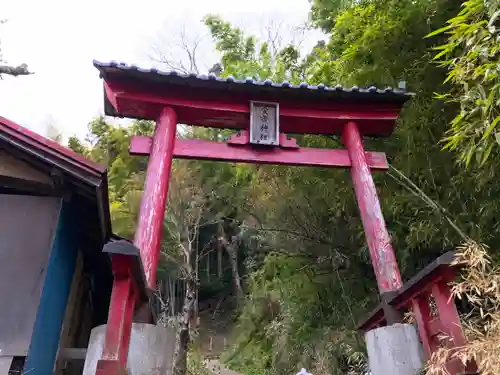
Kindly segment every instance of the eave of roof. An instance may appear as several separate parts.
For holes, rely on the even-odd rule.
[[[250,78],[239,80],[232,77],[221,78],[214,75],[184,74],[174,71],[164,71],[154,68],[143,68],[121,62],[100,62],[94,60],[94,66],[99,70],[101,78],[116,80],[135,80],[144,84],[149,83],[154,84],[186,86],[195,89],[202,89],[218,91],[234,90],[235,92],[256,93],[269,92],[286,97],[293,97],[299,99],[313,100],[318,98],[325,99],[337,99],[354,101],[381,102],[393,102],[401,105],[415,95],[402,89],[396,89],[389,87],[382,89],[372,86],[368,88],[361,88],[357,86],[345,87],[340,85],[328,86],[324,84],[310,85],[304,82],[298,85],[294,85],[288,82],[275,83],[268,79],[264,81],[257,81]]]
[[[63,172],[65,177],[69,179],[78,194],[80,190],[84,188],[88,191],[92,191],[96,201],[99,217],[101,230],[101,234],[104,241],[111,233],[111,222],[109,208],[107,176],[107,172],[105,167],[99,164],[92,162],[68,148],[61,145],[56,142],[39,135],[17,124],[12,121],[0,116],[0,141],[26,156],[28,160],[34,160],[38,166],[44,166]]]
[[[81,170],[99,177],[106,173],[106,168],[99,164],[93,162],[87,159],[68,148],[63,146],[56,142],[40,135],[12,121],[0,116],[0,129],[1,135],[8,135],[11,141],[16,140],[30,147],[33,151],[38,150],[43,152],[55,159],[63,160],[81,169]]]

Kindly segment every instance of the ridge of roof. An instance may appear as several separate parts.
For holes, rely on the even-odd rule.
[[[179,84],[182,81],[191,82],[206,83],[213,82],[214,85],[246,86],[254,88],[257,87],[267,87],[287,89],[293,91],[302,91],[307,90],[313,92],[317,92],[321,91],[334,93],[357,94],[361,95],[366,94],[366,98],[376,96],[386,96],[397,97],[400,99],[410,99],[414,94],[404,89],[388,87],[382,89],[372,86],[365,88],[361,88],[357,86],[345,87],[338,84],[333,86],[329,86],[325,84],[311,85],[306,82],[295,85],[287,81],[278,83],[268,79],[261,81],[251,78],[247,78],[243,80],[237,79],[231,76],[227,77],[219,77],[212,73],[207,75],[191,73],[187,74],[181,73],[174,70],[163,70],[155,68],[143,68],[138,66],[116,61],[102,62],[94,60],[93,65],[99,70],[101,77],[116,70],[126,73],[139,73],[145,77],[167,80],[172,84],[175,79]]]

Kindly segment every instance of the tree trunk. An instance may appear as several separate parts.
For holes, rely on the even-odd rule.
[[[199,254],[196,247],[194,251],[195,265],[195,290],[194,311],[194,316],[195,328],[197,332],[199,328],[199,290],[198,286],[199,274]]]
[[[175,353],[174,358],[173,375],[186,375],[187,371],[187,356],[190,340],[190,326],[193,315],[194,308],[196,297],[197,282],[196,277],[196,258],[192,244],[190,243],[186,252],[185,251],[186,262],[185,264],[187,273],[186,280],[186,290],[181,317],[179,322]]]
[[[195,296],[194,289],[189,285],[193,283],[187,282],[187,288],[184,302],[183,311],[180,322],[179,321],[178,336],[176,342],[175,356],[174,362],[173,375],[185,375],[187,372],[187,356],[190,340],[190,323],[194,304]]]
[[[222,260],[223,255],[222,253],[223,249],[221,245],[220,241],[217,241],[217,264],[218,278],[220,279],[222,276]]]
[[[229,260],[230,260],[233,278],[234,283],[237,295],[239,301],[243,299],[244,293],[242,286],[241,278],[239,274],[237,252],[238,254],[238,240],[236,236],[232,236],[234,237],[229,241],[223,236],[223,243],[226,250],[229,256]]]

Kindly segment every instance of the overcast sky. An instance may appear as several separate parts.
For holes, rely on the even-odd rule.
[[[301,40],[305,51],[323,37],[318,31],[310,31],[302,35],[293,28],[305,23],[309,12],[309,0],[253,0],[249,1],[227,0],[144,0],[140,1],[104,0],[69,1],[65,0],[0,0],[0,19],[8,19],[7,23],[0,25],[0,36],[3,58],[13,65],[25,62],[35,74],[27,77],[4,77],[0,82],[0,116],[6,117],[44,135],[49,124],[55,125],[65,136],[76,135],[83,138],[86,133],[88,121],[102,112],[102,84],[92,63],[93,58],[102,61],[114,60],[137,64],[147,68],[155,64],[151,59],[156,46],[174,59],[184,59],[177,46],[183,29],[189,42],[198,38],[202,40],[199,54],[200,70],[205,70],[217,60],[217,55],[201,19],[208,13],[216,13],[251,33],[264,35],[266,26],[272,23],[281,27],[282,33],[287,39]]]

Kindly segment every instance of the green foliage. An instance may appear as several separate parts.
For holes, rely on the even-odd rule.
[[[230,353],[228,361],[231,365],[248,373],[257,372],[259,367],[266,373],[293,373],[299,365],[314,369],[316,373],[330,372],[346,374],[353,367],[362,368],[363,356],[358,338],[334,327],[350,326],[355,323],[353,310],[365,310],[363,302],[353,307],[349,302],[353,295],[348,296],[344,286],[345,281],[337,277],[331,278],[332,272],[326,272],[324,265],[311,264],[310,259],[272,253],[267,256],[261,269],[253,274],[249,282],[250,293],[247,307],[240,321],[240,335],[234,352]],[[332,297],[333,295],[340,295],[340,300]]]
[[[313,24],[321,29],[326,32],[330,32],[334,27],[337,16],[347,9],[349,9],[352,5],[356,3],[356,0],[310,0],[311,4],[311,20]]]
[[[434,60],[438,61],[440,66],[448,68],[448,74],[445,82],[453,83],[453,88],[450,92],[437,96],[442,100],[446,100],[453,103],[458,103],[460,111],[451,122],[451,126],[445,139],[445,148],[458,151],[460,161],[469,166],[472,162],[483,166],[500,143],[500,133],[497,128],[500,121],[500,80],[499,67],[500,45],[500,28],[499,24],[500,10],[500,2],[496,0],[491,1],[477,0],[469,0],[464,2],[461,11],[454,17],[449,20],[445,26],[434,31],[429,36],[445,33],[448,37],[446,43],[434,48],[438,53],[434,56]]]
[[[187,365],[187,375],[212,375],[212,373],[204,366],[203,361],[203,357],[199,351],[194,350],[190,350],[188,354]]]
[[[360,85],[396,86],[399,80],[404,79],[412,90],[417,90],[425,84],[436,84],[431,80],[440,74],[435,67],[429,66],[430,54],[428,50],[435,40],[424,39],[424,36],[443,23],[453,11],[452,0],[421,0],[417,1],[407,0],[386,0],[384,1],[362,1],[339,14],[331,31],[331,37],[326,47],[331,58],[318,60],[318,69],[315,75],[317,80],[329,82],[333,81],[348,85]]]
[[[172,180],[170,184],[169,201],[163,227],[161,250],[163,256],[160,263],[158,275],[162,276],[183,274],[179,271],[182,255],[182,247],[187,240],[187,232],[191,233],[195,226],[199,226],[197,244],[200,260],[200,272],[202,281],[200,294],[210,296],[222,293],[231,293],[231,269],[226,259],[223,264],[222,276],[220,279],[215,271],[207,277],[205,268],[216,263],[212,247],[214,235],[218,232],[218,225],[224,217],[238,217],[237,210],[245,210],[247,206],[245,194],[252,179],[245,178],[241,173],[244,169],[235,169],[226,164],[206,162],[174,161],[172,171]],[[130,239],[134,236],[143,189],[147,158],[129,155],[129,146],[132,135],[152,135],[154,124],[149,121],[135,121],[128,127],[115,126],[107,122],[103,116],[90,121],[88,134],[84,142],[72,136],[68,143],[70,148],[94,161],[105,165],[108,169],[108,185],[113,231],[117,234]],[[229,133],[202,128],[186,129],[182,136],[188,138],[199,138],[218,139]],[[242,250],[253,236],[247,236],[241,245]],[[195,217],[197,212],[201,212],[202,216],[199,220]],[[242,194],[235,194],[237,188]]]
[[[146,121],[137,121],[128,127],[121,127],[112,125],[105,121],[105,117],[99,117],[90,122],[88,135],[84,142],[74,137],[69,138],[68,144],[70,148],[96,162],[108,167],[108,180],[110,200],[110,209],[115,233],[128,238],[132,238],[135,230],[135,224],[139,210],[144,174],[147,164],[147,158],[137,157],[129,155],[129,147],[131,135],[151,135],[153,130],[153,123]]]
[[[441,34],[425,38],[459,11],[460,4],[451,0],[384,0],[347,3],[335,13],[324,7],[321,21],[319,12],[314,13],[316,24],[331,25],[329,42],[319,45],[295,67],[309,82],[327,84],[395,86],[403,79],[416,96],[405,108],[393,136],[387,140],[366,140],[366,149],[386,151],[393,168],[390,172],[375,176],[386,221],[392,236],[402,274],[407,278],[462,240],[461,233],[492,244],[497,240],[495,219],[500,191],[493,182],[496,165],[466,172],[456,165],[453,154],[442,151],[439,142],[457,111],[456,106],[435,100],[433,93],[447,91],[446,70],[432,63],[432,47],[446,40]],[[254,252],[246,255],[257,263],[248,281],[248,303],[240,315],[238,344],[233,352],[228,354],[228,361],[234,368],[246,373],[287,373],[304,366],[314,373],[361,373],[363,354],[354,330],[356,324],[376,301],[378,295],[348,172],[306,168],[238,167],[239,174],[253,181],[252,211],[259,221],[253,225],[263,238],[264,256],[258,258]],[[233,60],[230,44],[217,43],[224,65],[222,75],[247,76],[248,60]],[[297,141],[303,146],[334,148],[343,146],[336,140],[315,136],[300,136]],[[314,6],[337,5],[332,1],[318,2]],[[249,60],[259,67],[266,61],[255,62],[259,55]],[[268,77],[276,80],[273,69],[267,69]],[[225,35],[214,36],[216,41]],[[256,45],[264,44],[252,39]]]
[[[301,61],[297,47],[292,45],[282,46],[275,52],[267,42],[258,43],[255,37],[251,36],[245,36],[241,29],[232,27],[230,23],[224,21],[218,16],[211,15],[205,18],[205,23],[209,29],[219,51],[223,52],[221,60],[223,71],[221,75],[225,77],[230,76],[240,79],[250,78],[258,80],[272,79],[276,81],[281,81],[288,80],[292,82],[298,82],[304,77],[306,65],[306,61]]]

